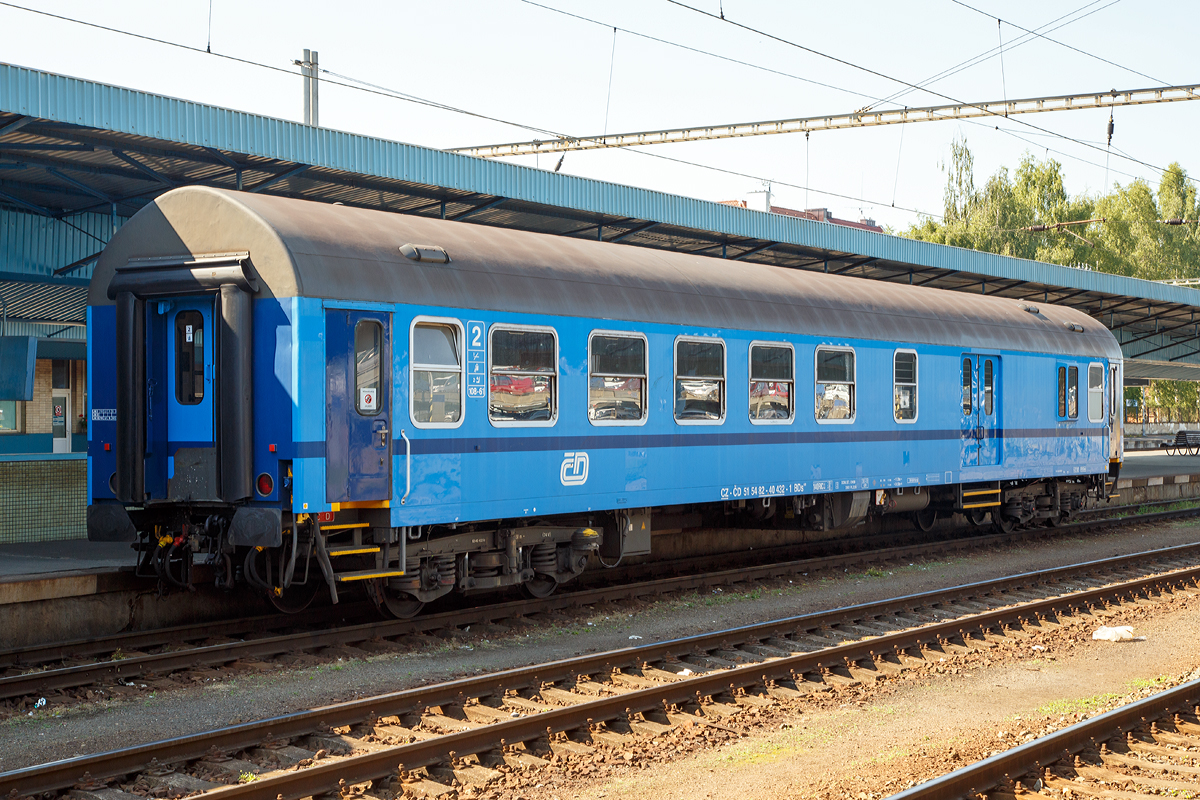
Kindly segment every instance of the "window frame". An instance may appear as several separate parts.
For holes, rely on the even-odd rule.
[[[728,399],[728,345],[723,337],[691,335],[677,335],[673,341],[672,346],[672,362],[673,366],[671,388],[671,405],[673,422],[679,425],[723,425],[727,417]],[[695,342],[705,344],[720,344],[722,348],[722,372],[720,392],[721,415],[717,420],[681,419],[676,416],[675,409],[677,400],[676,391],[676,384],[680,379],[678,367],[678,346],[680,342]],[[684,379],[696,379],[688,377]]]
[[[795,348],[791,343],[782,341],[752,340],[747,347],[747,416],[752,425],[790,425],[794,423],[796,418],[796,397],[797,369]],[[750,416],[750,385],[754,383],[752,350],[755,346],[787,348],[791,353],[791,360],[792,376],[790,381],[791,387],[789,399],[789,416],[785,419],[756,419]]]
[[[466,389],[465,327],[461,321],[455,318],[421,315],[413,318],[410,324],[408,355],[408,384],[407,389],[410,422],[418,429],[454,429],[460,427],[465,420],[467,408],[465,387]],[[459,391],[461,412],[457,422],[449,423],[418,422],[415,416],[415,408],[414,375],[415,371],[430,371],[451,372],[445,368],[431,369],[438,365],[418,365],[414,357],[415,329],[420,324],[449,326],[457,330],[456,344],[458,352],[460,384]],[[427,367],[428,369],[418,370],[419,366]]]
[[[1088,364],[1087,376],[1087,418],[1090,423],[1103,423],[1105,419],[1104,409],[1105,401],[1105,375],[1106,371],[1104,365],[1099,362],[1093,362]],[[1093,392],[1099,395],[1099,412],[1098,417],[1093,419],[1091,415],[1091,399]],[[1093,370],[1100,370],[1100,384],[1098,389],[1092,389],[1090,378]]]
[[[1068,394],[1067,387],[1067,364],[1056,364],[1056,416],[1060,421],[1070,419],[1067,415],[1068,403],[1067,398]]]
[[[14,427],[11,429],[0,429],[0,436],[15,435],[19,435],[24,433],[24,427],[25,405],[27,401],[19,400],[7,401],[12,402],[14,407]],[[89,419],[88,424],[92,424]]]
[[[814,419],[817,424],[853,424],[857,418],[857,370],[858,362],[856,350],[852,346],[838,345],[819,345],[814,348],[813,362],[814,366],[813,377]],[[818,359],[821,351],[850,352],[853,356],[853,371],[851,383],[851,416],[843,419],[821,419],[816,415],[815,396],[815,389],[819,385],[833,382],[823,382],[818,380]]]
[[[632,427],[643,426],[648,422],[650,407],[649,396],[650,380],[650,350],[647,336],[642,332],[599,329],[590,331],[587,342],[587,384],[585,388],[585,416],[591,425],[601,427]],[[642,403],[642,415],[639,420],[593,420],[590,415],[590,383],[593,376],[592,367],[592,341],[595,336],[603,336],[623,338],[641,339],[644,349],[644,374],[640,376],[643,380]]]
[[[212,344],[208,342],[209,336],[205,329],[207,321],[202,310],[193,308],[176,309],[171,319],[171,346],[173,350],[174,369],[172,377],[174,402],[180,406],[195,407],[202,406],[210,391],[207,355]],[[182,330],[181,326],[187,327],[186,321],[180,321],[185,315],[194,315],[199,318],[199,324],[201,355],[201,367],[199,372],[203,389],[198,399],[185,400],[180,396],[181,382],[180,358],[181,350],[179,338]],[[194,384],[190,395],[195,396],[194,385],[196,372],[195,365],[195,354],[196,350],[194,329],[190,356],[191,366],[188,371]],[[51,391],[69,391],[69,387],[65,389],[51,389]],[[68,387],[70,383],[69,368],[68,370]]]
[[[921,405],[919,399],[919,365],[920,361],[918,352],[914,349],[908,348],[896,348],[892,353],[893,371],[893,417],[895,422],[899,424],[914,424],[918,421]],[[917,413],[910,419],[902,419],[895,416],[895,391],[897,386],[912,386]],[[896,379],[896,368],[895,364],[896,356],[902,353],[910,354],[914,357],[913,370],[914,383],[899,383]]]
[[[559,402],[561,371],[560,366],[560,345],[557,330],[550,326],[545,326],[497,322],[490,325],[488,331],[488,344],[486,362],[487,395],[486,396],[488,421],[494,427],[554,427],[559,417]],[[522,331],[550,333],[554,343],[554,371],[552,377],[551,408],[552,413],[550,420],[496,420],[491,415],[491,388],[492,382],[494,349],[493,342],[494,334],[497,330],[508,331]],[[501,374],[521,374],[503,372]]]
[[[381,320],[363,317],[354,324],[352,337],[354,357],[354,388],[351,396],[355,411],[360,417],[371,419],[379,416],[383,410],[381,401],[376,403],[376,410],[364,412],[359,404],[359,393],[361,388],[358,383],[359,377],[357,358],[358,354],[357,335],[360,327],[364,325],[375,325],[379,332],[379,351],[378,378],[379,386],[376,392],[390,391],[391,387],[385,385],[385,369],[384,365],[386,333],[384,324]]]

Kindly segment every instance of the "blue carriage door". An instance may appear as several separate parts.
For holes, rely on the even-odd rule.
[[[1002,432],[999,422],[1000,416],[999,376],[1000,358],[995,355],[963,354],[961,361],[962,394],[961,417],[961,462],[963,467],[996,466],[1001,462]]]
[[[1000,357],[995,355],[976,355],[975,360],[975,369],[979,382],[977,409],[978,452],[979,466],[995,466],[1000,464],[1002,459],[1003,433],[1000,423]]]
[[[165,400],[166,412],[166,431],[169,454],[180,448],[212,448],[214,441],[213,381],[214,377],[213,298],[187,298],[171,301],[166,315],[167,363]]]
[[[391,317],[390,313],[332,309],[326,311],[326,347],[327,395],[326,452],[327,501],[332,503],[387,500],[391,498],[391,436],[389,423],[391,400]]]

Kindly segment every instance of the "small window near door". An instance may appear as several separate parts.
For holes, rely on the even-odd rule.
[[[1089,422],[1103,422],[1103,400],[1104,396],[1103,389],[1104,367],[1100,364],[1091,364],[1088,368],[1088,396],[1087,405]]]
[[[1057,417],[1062,418],[1067,418],[1067,370],[1065,366],[1060,366],[1057,370],[1057,385],[1058,391],[1057,396],[1058,400]]]
[[[363,320],[357,323],[355,329],[356,397],[356,408],[359,414],[366,416],[374,416],[380,412],[381,370],[382,326],[377,321]]]
[[[1078,419],[1078,407],[1079,403],[1078,392],[1078,368],[1073,366],[1067,368],[1067,417],[1071,419]]]
[[[964,358],[962,362],[962,411],[964,415],[968,415],[972,413],[973,407],[973,363],[971,358]]]
[[[984,362],[983,388],[984,394],[984,413],[989,416],[993,414],[994,410],[994,382],[993,361],[987,358]]]
[[[411,381],[412,411],[414,422],[434,426],[459,424],[462,414],[462,387],[461,328],[455,323],[417,322],[412,331]]]
[[[176,399],[182,405],[197,405],[203,401],[205,393],[205,350],[204,321],[202,313],[196,310],[186,310],[178,313],[175,318],[175,377]]]
[[[898,422],[911,422],[917,419],[917,353],[910,351],[897,351],[894,355],[894,419]]]

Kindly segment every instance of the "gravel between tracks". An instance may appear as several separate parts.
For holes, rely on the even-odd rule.
[[[315,663],[248,665],[231,676],[216,670],[192,670],[184,683],[163,678],[138,680],[135,688],[106,686],[90,703],[63,708],[50,705],[0,722],[0,771],[157,740],[372,694],[638,643],[655,641],[1054,566],[1195,541],[1200,523],[1189,521],[1128,528],[1109,533],[855,573],[815,575],[642,602],[621,603],[530,620],[516,627],[484,626],[450,638],[419,637],[402,652],[375,652],[346,648]],[[787,728],[787,745],[766,744],[767,758],[744,749],[759,736],[687,759],[626,774],[599,788],[575,787],[546,797],[634,795],[650,790],[669,796],[697,797],[695,776],[712,774],[711,797],[736,792],[741,800],[756,786],[755,796],[778,797],[788,785],[795,797],[826,793],[817,777],[828,769],[843,769],[854,763],[866,782],[873,763],[889,774],[893,760],[912,757],[916,744],[933,754],[950,741],[941,734],[976,718],[1003,720],[1008,706],[1033,707],[1064,697],[1089,696],[1128,680],[1119,660],[1097,673],[1096,664],[1078,671],[1056,664],[1036,672],[1021,664],[988,667],[973,676],[901,682],[886,702],[891,711],[872,712],[874,699],[865,707],[831,708],[804,717],[808,728]],[[1195,640],[1197,611],[1186,628],[1158,633],[1136,647],[1093,648],[1099,659],[1148,654],[1149,664],[1128,664],[1130,675],[1171,673],[1170,663],[1200,665],[1200,645]],[[949,702],[928,719],[928,744],[910,739],[933,698]],[[846,758],[844,737],[855,743],[874,743],[875,749],[864,757]],[[881,779],[860,791],[886,792]],[[806,776],[803,785],[788,778],[792,769]],[[831,771],[826,787],[842,784]],[[770,772],[775,783],[760,781]]]

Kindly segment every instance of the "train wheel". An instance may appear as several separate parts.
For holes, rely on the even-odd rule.
[[[937,511],[931,508],[927,508],[919,511],[913,512],[912,518],[915,525],[918,529],[924,532],[930,532],[936,524],[937,516]]]
[[[282,613],[293,614],[298,613],[306,609],[312,602],[319,588],[318,581],[310,581],[310,585],[293,585],[277,594],[271,592],[268,596],[273,606]]]
[[[988,512],[980,509],[976,509],[967,512],[966,517],[971,524],[976,527],[981,527],[987,522]]]
[[[416,616],[424,609],[425,603],[408,594],[385,591],[383,607],[387,613],[398,619],[407,619]]]
[[[997,511],[993,513],[995,527],[998,532],[1006,534],[1012,532],[1016,526],[1016,521],[1011,518],[1006,517]]]
[[[557,587],[557,582],[552,576],[540,574],[537,574],[533,579],[522,584],[523,591],[531,597],[537,599],[543,599],[553,594]]]

